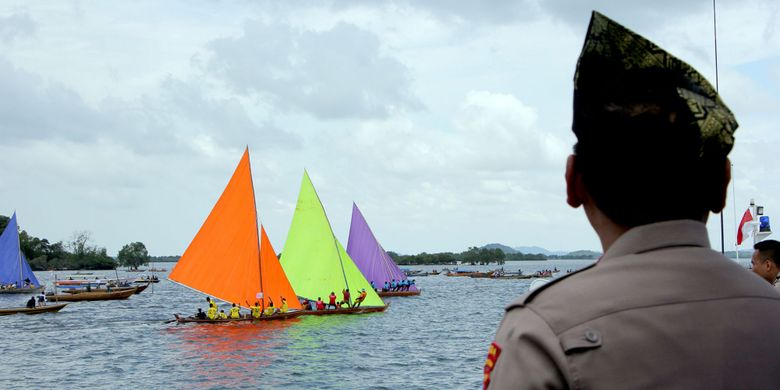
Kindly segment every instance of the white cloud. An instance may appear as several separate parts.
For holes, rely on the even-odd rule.
[[[278,109],[287,110],[297,110],[323,118],[384,117],[398,110],[419,110],[422,104],[409,92],[410,79],[408,71],[400,62],[380,53],[379,40],[375,35],[350,24],[340,23],[327,31],[294,30],[291,26],[280,24],[267,24],[254,20],[246,22],[243,34],[237,38],[224,38],[213,41],[210,46],[214,54],[207,67],[216,74],[225,78],[229,86],[240,93],[255,93]]]

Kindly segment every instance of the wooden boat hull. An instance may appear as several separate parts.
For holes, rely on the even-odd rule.
[[[284,320],[297,317],[303,314],[303,311],[294,311],[282,314],[280,313],[268,316],[262,316],[258,318],[250,317],[244,317],[236,319],[204,319],[206,320],[187,317],[182,317],[177,314],[174,314],[177,323],[207,323],[211,324],[218,323],[245,322],[260,322],[276,320]]]
[[[314,315],[318,316],[323,315],[340,315],[344,314],[348,315],[357,314],[361,314],[377,312],[383,312],[389,307],[390,303],[388,303],[384,306],[359,307],[357,308],[346,308],[320,310],[306,310],[302,311],[303,315]]]
[[[0,294],[34,294],[42,292],[44,288],[44,286],[39,286],[41,287],[29,288],[20,288],[4,289],[0,289]]]
[[[15,308],[4,308],[0,309],[0,316],[5,315],[9,315],[21,313],[28,314],[37,314],[49,312],[57,312],[63,308],[68,304],[53,304],[34,308],[19,307]]]
[[[110,291],[113,292],[125,291],[127,290],[136,289],[135,294],[138,294],[146,289],[150,285],[148,284],[132,287],[112,287]],[[93,288],[89,291],[82,289],[78,289],[64,290],[63,292],[67,294],[80,294],[88,292],[99,292],[103,293],[110,292],[105,288]]]
[[[388,297],[409,296],[416,296],[421,294],[421,288],[420,290],[412,291],[386,291],[388,292],[379,291],[378,294],[381,297]]]
[[[63,294],[47,296],[48,301],[85,301],[108,300],[113,300],[126,299],[132,295],[138,290],[134,287],[127,290],[107,292],[84,292],[73,294]]]

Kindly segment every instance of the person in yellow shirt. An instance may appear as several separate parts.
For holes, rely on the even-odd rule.
[[[217,318],[217,314],[218,315],[216,306],[210,306],[207,312],[207,317],[212,320]]]
[[[269,303],[268,307],[264,310],[263,314],[269,316],[275,314],[276,310],[274,307],[273,301],[272,301],[270,297],[269,298]]]
[[[219,313],[219,319],[227,319],[228,317],[224,310],[220,310]]]
[[[288,305],[286,299],[283,297],[281,297],[281,306],[279,310],[279,312],[283,314],[288,312]]]
[[[230,312],[230,318],[233,319],[239,319],[240,317],[240,307],[233,303]]]
[[[259,302],[255,301],[254,306],[250,305],[249,304],[247,300],[246,302],[250,309],[251,311],[251,316],[256,319],[260,317],[261,315],[261,308]]]

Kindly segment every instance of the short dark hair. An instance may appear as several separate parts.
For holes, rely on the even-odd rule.
[[[754,249],[758,251],[760,255],[767,258],[773,262],[775,266],[780,267],[780,258],[778,258],[777,254],[780,254],[780,242],[773,240],[765,240],[759,242],[754,245]]]
[[[701,220],[710,210],[719,208],[712,194],[720,192],[725,178],[726,156],[722,154],[701,154],[703,143],[698,126],[689,109],[679,100],[667,98],[675,91],[676,81],[666,73],[649,70],[625,73],[598,98],[575,93],[573,129],[579,140],[574,148],[575,160],[574,170],[582,175],[583,182],[598,208],[616,223],[629,228],[651,223],[679,219]]]

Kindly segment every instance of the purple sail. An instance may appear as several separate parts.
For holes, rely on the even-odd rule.
[[[381,290],[385,282],[391,283],[394,278],[397,282],[401,280],[407,280],[406,276],[382,247],[375,238],[371,230],[357,206],[353,202],[353,209],[347,249],[348,254],[369,282],[373,282],[377,289]],[[411,286],[409,291],[417,291],[416,286]]]
[[[40,284],[31,269],[23,253],[20,249],[17,221],[15,212],[0,236],[0,284],[15,284],[19,288],[23,287],[25,280],[29,280],[34,287],[39,287]]]

